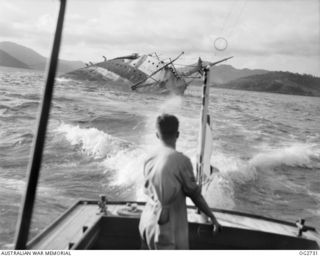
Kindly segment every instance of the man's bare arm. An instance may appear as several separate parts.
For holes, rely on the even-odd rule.
[[[190,197],[194,203],[200,210],[201,211],[210,218],[214,226],[214,230],[216,231],[218,230],[220,226],[207,203],[201,193],[200,193],[190,196]]]

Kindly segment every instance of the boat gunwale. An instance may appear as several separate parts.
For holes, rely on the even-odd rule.
[[[296,223],[288,221],[280,220],[273,218],[271,218],[256,214],[252,214],[243,212],[236,211],[223,209],[213,208],[209,208],[214,212],[224,213],[228,214],[241,216],[245,217],[254,218],[262,220],[269,221],[298,228],[296,224]],[[146,202],[138,201],[107,201],[106,204],[117,205],[124,205],[130,203],[135,203],[139,205],[145,205]],[[83,203],[94,204],[98,204],[97,200],[82,200],[79,202],[83,201]],[[316,228],[309,226],[304,226],[306,229],[312,231],[316,232]],[[188,204],[187,208],[192,209],[196,209],[196,207]]]
[[[27,245],[27,249],[30,249],[45,236],[50,232],[53,227],[54,227],[59,223],[78,206],[82,204],[85,205],[92,205],[94,204],[98,206],[98,200],[91,200],[93,199],[85,200],[82,199],[75,201],[76,202],[49,225],[43,229],[40,233],[30,240],[30,241]],[[266,217],[260,215],[241,212],[230,210],[221,209],[213,208],[209,208],[214,212],[222,213],[241,216],[245,217],[258,219],[272,222],[276,223],[290,226],[299,229],[295,223]],[[106,201],[106,205],[121,205],[132,204],[134,203],[140,205],[140,206],[145,205],[146,202],[140,201]],[[304,228],[311,231],[316,232],[316,228],[308,226],[304,226]],[[187,208],[196,210],[195,206],[188,205]],[[257,230],[262,232],[267,233],[267,231]],[[189,223],[197,223],[192,221]],[[88,227],[88,231],[92,230]],[[299,238],[303,239],[302,237],[296,236]],[[96,221],[93,225],[96,225]],[[311,238],[306,240],[312,240]],[[99,222],[99,218],[97,222]]]
[[[31,249],[31,247],[35,245],[38,242],[51,231],[52,227],[53,228],[59,223],[79,205],[84,203],[85,202],[81,200],[77,200],[65,211],[59,216],[50,224],[43,229],[42,230],[39,234],[32,238],[27,244],[27,249]]]
[[[100,216],[100,218],[95,221],[92,225],[91,227],[87,228],[87,229],[83,234],[81,238],[80,238],[78,242],[74,242],[76,243],[70,248],[70,250],[85,249],[89,249],[88,245],[89,246],[92,245],[98,236],[101,228],[99,226],[102,221],[102,216]],[[87,239],[87,238],[91,235],[89,242]],[[82,247],[83,245],[84,243],[86,247]],[[93,234],[93,235],[90,234],[94,233]],[[88,242],[86,242],[87,240]]]

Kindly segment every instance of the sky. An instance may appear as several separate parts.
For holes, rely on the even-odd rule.
[[[62,47],[60,55],[62,59],[87,61],[102,61],[103,54],[108,58],[135,53],[149,53],[156,52],[162,58],[175,57],[182,51],[186,52],[178,62],[186,64],[195,62],[199,56],[204,60],[213,61],[230,56],[235,57],[227,62],[237,68],[277,70],[305,73],[320,76],[320,0],[223,0],[120,0],[68,0]],[[31,48],[45,56],[49,54],[59,6],[59,0],[0,0],[0,41],[12,41]],[[222,37],[227,41],[227,48],[222,51],[216,50],[214,41]]]

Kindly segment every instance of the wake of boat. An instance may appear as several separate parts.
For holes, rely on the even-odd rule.
[[[118,138],[112,136],[102,131],[95,128],[82,128],[77,125],[73,125],[61,123],[59,127],[55,131],[64,135],[71,145],[76,146],[85,154],[95,159],[99,159],[114,155],[121,150],[125,149],[131,146],[131,143],[125,141]]]
[[[317,144],[308,144],[294,143],[294,144],[280,148],[273,149],[269,149],[263,152],[258,154],[252,158],[249,162],[251,166],[255,167],[257,169],[274,168],[283,165],[293,167],[316,168],[320,168],[320,164],[315,161],[320,161],[320,149],[317,149]]]

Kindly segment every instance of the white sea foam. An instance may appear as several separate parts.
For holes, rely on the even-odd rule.
[[[145,157],[145,153],[142,149],[136,148],[138,149],[129,149],[120,151],[114,155],[110,157],[105,159],[101,164],[106,168],[106,172],[113,170],[117,171],[115,175],[111,184],[112,186],[116,185],[117,186],[124,186],[122,187],[134,186],[136,190],[136,195],[135,199],[140,201],[144,200],[143,187],[143,161]]]
[[[314,159],[319,160],[319,148],[313,144],[294,144],[278,148],[265,150],[255,155],[249,160],[242,159],[235,156],[229,156],[220,152],[213,153],[211,161],[212,165],[220,171],[214,175],[213,181],[206,189],[206,198],[211,206],[216,206],[223,207],[225,206],[232,208],[233,206],[235,184],[244,184],[253,181],[263,174],[283,165],[294,167],[319,168],[319,162],[315,162]],[[288,182],[285,183],[288,187]]]
[[[230,209],[234,208],[235,205],[234,200],[234,194],[233,183],[225,177],[218,174],[214,174],[212,182],[209,185],[205,186],[203,191],[204,196],[211,207],[220,208]]]
[[[219,174],[231,183],[243,184],[255,180],[261,175],[283,165],[293,167],[315,168],[319,168],[319,158],[320,160],[319,149],[316,145],[308,144],[292,144],[292,145],[274,149],[263,150],[262,152],[258,153],[248,160],[233,156],[229,156],[220,152],[213,153],[211,161],[212,165],[219,170]],[[230,189],[234,188],[234,185],[230,185],[226,188]]]
[[[152,151],[156,145],[156,141],[155,134],[150,132],[145,134],[145,139],[143,147],[133,146],[127,147],[123,147],[123,141],[95,128],[82,128],[77,125],[73,125],[61,123],[56,130],[57,133],[62,134],[71,145],[75,146],[85,154],[94,158],[101,160],[100,164],[104,167],[105,172],[114,171],[111,186],[118,186],[129,187],[134,186],[136,189],[136,200],[144,200],[143,187],[143,161],[146,155],[146,153]],[[172,98],[169,103],[170,108],[175,108],[178,103],[175,99],[181,99],[179,98]],[[221,193],[220,195],[214,199],[221,199]],[[150,118],[150,122],[154,123],[154,121]],[[217,185],[214,190],[217,191]]]
[[[219,171],[219,173],[226,177],[228,177],[234,181],[238,183],[245,183],[252,180],[256,179],[257,175],[255,168],[248,164],[247,160],[243,160],[234,156],[229,156],[225,154],[218,152],[212,155],[211,161],[214,167],[216,167]]]
[[[284,165],[292,167],[319,168],[319,162],[314,161],[320,159],[320,153],[316,145],[308,144],[293,144],[291,145],[273,149],[272,148],[266,149],[259,153],[258,153],[248,160],[239,158],[235,156],[229,156],[219,152],[213,153],[211,161],[214,166],[219,169],[220,173],[231,178],[238,183],[245,183],[248,181],[256,179],[260,172],[270,171],[277,167]]]
[[[66,83],[72,81],[72,79],[62,77],[59,77],[55,78],[56,81],[62,83]]]
[[[244,161],[235,157],[224,154],[220,152],[214,152],[211,159],[211,165],[218,169],[218,171],[212,175],[212,182],[204,186],[204,195],[208,203],[211,207],[231,209],[235,207],[235,184],[244,184],[255,179],[257,175],[256,171],[251,167]]]
[[[319,164],[320,154],[318,146],[314,144],[294,144],[273,149],[264,150],[250,158],[252,159],[247,160],[234,156],[229,156],[220,152],[214,152],[210,163],[220,171],[213,175],[212,183],[204,187],[206,199],[211,206],[233,208],[234,206],[234,191],[236,184],[245,184],[254,180],[268,172],[282,165],[293,167],[315,168],[319,168]],[[279,186],[282,188],[285,186],[290,188],[290,190],[305,190],[305,188],[286,180],[281,182],[281,178],[278,174],[278,181],[270,180],[272,188]]]
[[[312,161],[315,159],[320,159],[320,153],[315,144],[304,144],[298,143],[280,148],[270,149],[264,151],[254,156],[249,162],[250,165],[258,169],[272,169],[279,166],[284,165],[294,167],[294,166],[298,167],[315,168],[320,167]]]
[[[174,95],[174,96],[169,97],[166,101],[159,105],[158,110],[163,113],[166,112],[174,114],[182,107],[183,99],[181,96]]]
[[[234,194],[235,184],[243,184],[255,180],[261,172],[265,172],[273,169],[281,165],[305,167],[313,167],[313,159],[320,156],[314,145],[300,144],[295,144],[275,149],[266,149],[249,159],[242,159],[238,157],[229,155],[218,151],[212,154],[211,164],[220,171],[213,175],[213,179],[210,185],[204,186],[205,196],[210,206],[221,208],[232,208],[235,206],[234,199]],[[151,136],[151,132],[145,134],[148,139],[142,147],[134,146],[95,128],[81,128],[77,126],[62,123],[56,130],[59,133],[63,133],[66,139],[73,145],[80,147],[81,151],[94,158],[98,159],[102,159],[101,163],[107,172],[111,170],[116,171],[113,178],[112,185],[127,187],[135,186],[136,190],[136,200],[144,200],[144,195],[142,191],[143,185],[143,161],[147,153],[154,147],[155,140],[150,140]],[[178,101],[170,99],[172,106],[168,109],[177,107]],[[194,164],[195,164],[195,158],[191,158]],[[193,149],[194,154],[196,149]]]
[[[108,134],[95,128],[81,128],[77,125],[71,125],[62,123],[56,130],[57,133],[62,133],[69,142],[72,145],[80,147],[81,151],[91,157],[103,160],[99,163],[105,168],[105,172],[116,171],[116,173],[113,178],[112,185],[130,186],[134,185],[137,189],[137,199],[142,200],[142,194],[140,188],[142,188],[143,179],[142,172],[142,162],[145,155],[142,149],[135,147],[131,144]]]
[[[56,132],[64,134],[65,138],[69,141],[71,145],[80,147],[81,151],[88,155],[96,159],[104,158],[108,156],[113,155],[125,147],[126,144],[130,144],[124,141],[114,137],[106,133],[95,128],[80,128],[77,124],[76,126],[62,123],[56,130]]]

